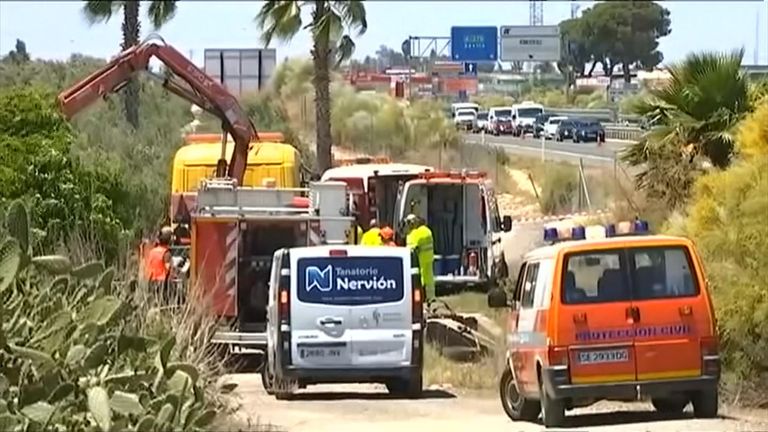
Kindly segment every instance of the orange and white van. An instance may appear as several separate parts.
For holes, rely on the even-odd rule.
[[[713,417],[717,415],[720,366],[715,316],[701,260],[693,243],[686,238],[647,234],[648,223],[639,220],[615,225],[585,227],[577,226],[567,230],[546,228],[544,238],[553,244],[532,250],[524,258],[511,299],[500,289],[489,292],[490,307],[509,307],[506,368],[500,379],[500,394],[504,411],[511,419],[534,421],[541,413],[545,426],[559,426],[564,422],[566,410],[591,404],[602,399],[629,401],[649,398],[659,412],[680,412],[691,402],[696,417]]]

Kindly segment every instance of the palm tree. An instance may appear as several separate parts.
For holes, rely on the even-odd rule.
[[[344,34],[345,28],[356,30],[359,37],[367,30],[366,12],[362,0],[333,1],[327,0],[304,1],[282,0],[271,0],[266,2],[257,15],[256,21],[262,30],[262,40],[267,47],[274,38],[285,41],[292,39],[301,29],[308,29],[312,32],[313,46],[311,51],[314,67],[313,83],[315,91],[316,131],[316,148],[318,168],[321,172],[331,167],[332,159],[332,151],[330,83],[330,69],[351,57],[355,47],[353,40],[348,34]],[[302,10],[311,9],[311,21],[304,26],[301,15]]]
[[[123,39],[121,46],[123,51],[139,43],[140,33],[140,2],[136,0],[86,0],[83,9],[83,13],[91,25],[98,23],[107,23],[114,14],[122,10],[123,15],[122,30]],[[147,14],[155,29],[158,29],[174,17],[177,7],[177,0],[154,0],[149,3]],[[124,93],[124,108],[127,121],[135,130],[139,125],[139,84],[136,78],[131,78]]]
[[[669,67],[670,79],[663,87],[649,89],[650,97],[638,102],[633,109],[653,126],[638,142],[629,146],[620,157],[625,163],[640,169],[635,179],[638,188],[650,191],[659,198],[663,198],[673,207],[683,203],[692,184],[691,176],[701,167],[693,162],[699,160],[721,169],[729,166],[733,154],[737,125],[751,109],[749,85],[748,80],[741,70],[741,63],[744,53],[743,49],[727,53],[706,52],[690,54],[684,61]]]

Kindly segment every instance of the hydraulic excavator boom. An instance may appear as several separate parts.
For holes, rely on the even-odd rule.
[[[162,81],[164,87],[171,92],[198,106],[220,119],[224,130],[233,137],[235,147],[228,165],[222,158],[217,166],[217,176],[235,178],[241,185],[245,171],[249,147],[251,140],[258,141],[258,135],[255,128],[235,97],[227,91],[225,87],[202,71],[181,53],[158,37],[159,43],[149,39],[121,53],[103,67],[59,94],[57,103],[66,118],[72,117],[99,99],[118,91],[136,74],[141,71],[146,71]],[[161,61],[167,68],[164,75],[160,76],[149,71],[149,61],[153,56]]]

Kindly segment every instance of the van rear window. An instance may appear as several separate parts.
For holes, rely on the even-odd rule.
[[[562,301],[567,304],[597,303],[687,297],[699,295],[697,280],[692,271],[691,259],[686,249],[682,247],[650,247],[648,248],[634,248],[572,254],[566,255],[565,270],[563,278]]]
[[[305,303],[349,306],[366,305],[397,302],[404,298],[404,287],[405,281],[402,258],[394,257],[323,257],[299,258],[295,275],[297,279],[297,297],[300,302]]]

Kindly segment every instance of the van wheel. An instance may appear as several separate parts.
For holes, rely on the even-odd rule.
[[[296,382],[292,380],[282,379],[275,378],[273,388],[274,395],[277,400],[288,400],[292,399],[293,394],[296,387]]]
[[[389,381],[385,384],[389,393],[394,396],[411,398],[414,399],[421,397],[423,390],[423,382],[422,375],[421,372],[412,374],[410,378],[406,379],[394,379]]]
[[[656,398],[652,398],[651,402],[656,411],[667,414],[678,414],[682,412],[685,408],[689,402],[687,398],[682,397],[678,397]]]
[[[538,417],[541,410],[540,402],[537,401],[525,399],[517,390],[511,370],[507,367],[501,376],[499,389],[502,406],[505,412],[509,418],[515,421],[535,421]]]
[[[703,390],[695,393],[692,398],[692,401],[694,416],[698,418],[712,418],[717,417],[719,401],[717,389],[718,388],[714,387],[707,390]]]
[[[540,378],[539,379],[539,389],[541,409],[542,417],[544,426],[548,428],[551,427],[562,427],[565,421],[565,404],[563,400],[555,399],[548,394]]]
[[[263,387],[265,391],[268,395],[274,395],[274,375],[269,372],[267,367],[264,367],[261,372],[261,379]]]

